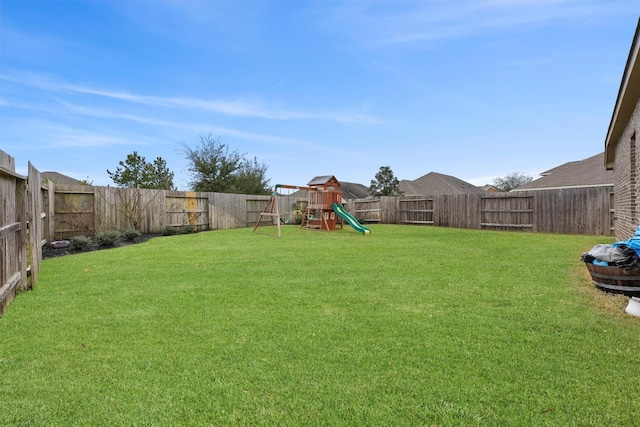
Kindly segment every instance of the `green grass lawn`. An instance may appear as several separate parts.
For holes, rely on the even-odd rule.
[[[348,229],[327,233],[284,226],[282,239],[253,233],[250,228],[157,238],[142,244],[43,261],[37,289],[17,296],[0,321],[0,425],[147,425],[234,426],[238,425],[505,426],[638,425],[640,411],[639,382],[640,319],[624,314],[626,298],[603,295],[591,283],[579,256],[597,243],[610,243],[608,238],[377,225],[367,237]]]

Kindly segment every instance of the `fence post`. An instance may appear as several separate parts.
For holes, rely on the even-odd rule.
[[[215,193],[209,192],[208,193],[208,216],[209,230],[213,230],[218,228],[217,225],[216,211],[215,204]]]
[[[48,228],[47,226],[48,232],[47,241],[50,243],[54,241],[55,237],[55,184],[52,180],[47,180],[47,188],[48,210],[47,214]]]
[[[23,178],[16,181],[16,222],[19,222],[21,225],[20,229],[17,233],[17,266],[20,273],[21,277],[17,285],[18,290],[27,290],[27,263],[26,258],[27,236],[27,182]]]

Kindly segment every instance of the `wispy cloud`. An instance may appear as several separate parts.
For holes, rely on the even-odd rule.
[[[158,144],[157,140],[138,135],[134,135],[121,131],[111,131],[99,129],[89,129],[81,124],[75,125],[54,122],[47,119],[26,119],[11,123],[11,126],[4,128],[3,132],[6,136],[7,140],[19,142],[23,140],[32,141],[28,144],[30,149],[65,148],[72,148],[77,149],[115,146],[120,145],[124,146],[129,145],[134,141],[138,144],[147,145]]]
[[[128,138],[122,135],[118,135],[96,132],[75,128],[58,126],[50,128],[48,134],[48,145],[61,148],[92,148],[119,145],[126,146],[131,144],[132,140],[141,145],[150,145],[150,143],[146,143],[138,138]]]
[[[190,133],[201,133],[205,130],[221,136],[230,136],[239,139],[257,142],[274,143],[281,145],[300,147],[306,146],[311,147],[317,145],[309,141],[299,139],[282,137],[251,132],[242,131],[235,129],[208,124],[192,122],[180,122],[149,117],[100,108],[81,106],[59,100],[60,105],[64,106],[67,110],[75,114],[100,118],[111,119],[118,119],[156,127],[163,127],[188,131]]]
[[[298,138],[290,138],[261,133],[251,132],[199,122],[166,120],[162,118],[145,116],[124,112],[119,109],[100,108],[80,105],[57,99],[55,105],[43,105],[15,104],[3,103],[0,99],[0,105],[8,106],[63,117],[70,113],[78,117],[82,116],[108,120],[113,119],[126,121],[156,128],[160,127],[169,129],[185,131],[190,134],[201,134],[206,131],[219,136],[227,136],[256,143],[273,144],[304,149],[319,148],[318,143]],[[55,124],[49,120],[38,120],[32,119],[27,123],[23,123],[18,126],[24,131],[15,130],[16,133],[33,132],[48,135],[46,146],[70,147],[91,147],[130,144],[132,140],[145,145],[155,144],[164,142],[156,139],[150,139],[145,142],[145,138],[138,135],[119,135],[109,132],[87,131],[77,126],[66,126],[59,124]]]
[[[240,98],[228,100],[220,99],[203,99],[187,97],[167,97],[142,95],[129,92],[104,89],[81,85],[58,82],[47,76],[28,74],[20,78],[13,75],[0,74],[0,79],[54,93],[74,93],[112,99],[129,103],[155,107],[174,108],[205,111],[223,115],[258,118],[276,120],[323,120],[350,123],[374,123],[380,121],[368,114],[343,110],[321,111],[309,111],[298,109],[290,109],[277,104],[268,104],[258,99]]]
[[[267,105],[257,99],[237,99],[231,100],[209,99],[203,99],[184,97],[164,97],[140,95],[124,92],[115,92],[74,85],[63,85],[64,89],[79,93],[94,95],[150,106],[202,110],[225,115],[260,118],[276,120],[300,120],[304,119],[325,120],[343,122],[375,122],[373,118],[365,114],[345,112],[312,112],[301,110],[293,110],[275,105]]]
[[[334,31],[341,31],[348,34],[362,45],[373,47],[408,45],[451,39],[455,39],[495,31],[501,31],[528,26],[546,25],[560,19],[596,18],[605,13],[615,13],[613,5],[591,0],[459,0],[455,2],[439,0],[412,0],[395,2],[376,1],[360,2],[345,2],[331,10],[327,27]],[[618,7],[632,9],[628,3],[615,2]]]

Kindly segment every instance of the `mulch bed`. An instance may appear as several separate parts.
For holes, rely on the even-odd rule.
[[[42,249],[42,258],[45,259],[82,253],[100,250],[106,250],[145,242],[156,237],[161,236],[161,234],[143,234],[131,241],[122,238],[115,246],[103,246],[101,247],[94,244],[82,250],[75,250],[70,246],[63,248],[55,248],[48,244],[44,245]]]

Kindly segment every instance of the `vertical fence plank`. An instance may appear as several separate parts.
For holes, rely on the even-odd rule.
[[[47,223],[48,221],[47,230],[47,240],[50,244],[55,238],[55,184],[52,180],[47,180]]]
[[[28,246],[30,274],[30,280],[28,286],[34,288],[38,279],[39,269],[42,258],[42,233],[43,229],[42,222],[42,213],[43,203],[41,185],[41,174],[29,161],[28,166],[28,196],[27,203],[28,221],[29,225],[28,230]]]
[[[20,230],[16,234],[17,264],[17,268],[21,276],[17,286],[17,290],[27,290],[27,239],[28,205],[27,182],[23,178],[17,181],[16,192],[16,202],[15,221],[21,224]]]

